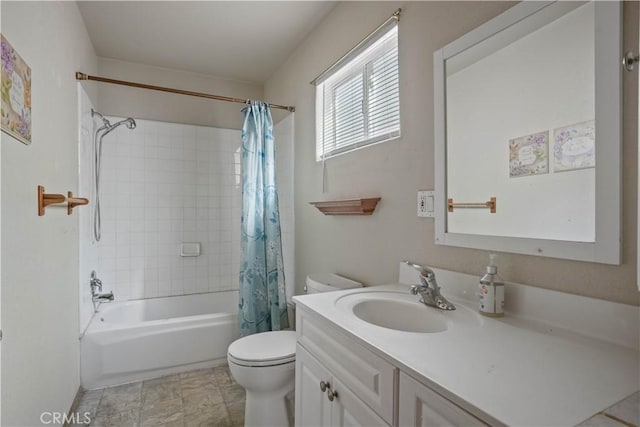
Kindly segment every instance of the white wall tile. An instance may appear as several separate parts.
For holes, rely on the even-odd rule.
[[[101,184],[102,240],[96,244],[90,244],[91,219],[87,209],[81,220],[82,249],[81,264],[85,270],[96,269],[105,284],[105,290],[113,290],[117,300],[156,297],[237,289],[240,257],[240,225],[241,203],[240,170],[240,131],[139,120],[135,131],[120,127],[104,138]],[[293,279],[292,233],[285,234],[285,230],[293,230],[292,172],[292,130],[285,125],[276,125],[281,218],[292,224],[282,225],[286,276]],[[91,139],[87,135],[81,145],[81,181],[89,193],[91,178]],[[180,258],[181,242],[201,242],[202,254],[197,258]],[[82,126],[92,126],[89,121]]]

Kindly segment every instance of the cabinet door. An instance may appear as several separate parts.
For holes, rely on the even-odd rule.
[[[403,427],[407,426],[418,427],[459,426],[488,426],[472,415],[427,387],[421,384],[403,373],[400,373],[399,414],[399,425]]]
[[[296,426],[320,427],[331,425],[331,403],[327,397],[326,391],[322,392],[320,386],[320,382],[330,383],[331,379],[331,375],[326,368],[298,344],[296,354],[295,385],[295,422]]]
[[[333,377],[332,391],[337,394],[332,402],[331,413],[331,425],[338,427],[356,427],[365,426],[370,427],[387,426],[389,425],[368,406],[353,393],[342,383]]]

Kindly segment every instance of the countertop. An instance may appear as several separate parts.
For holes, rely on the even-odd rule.
[[[336,306],[336,299],[353,293],[378,291],[408,293],[408,286],[403,283],[358,289],[293,297],[298,308],[324,319],[400,369],[470,412],[491,423],[519,426],[562,426],[577,425],[640,389],[640,356],[634,343],[628,347],[544,322],[539,322],[512,312],[501,318],[481,317],[481,325],[453,327],[442,333],[410,333],[374,326],[357,318],[346,310]],[[475,300],[447,297],[458,306],[456,311],[442,313],[446,316],[476,313]],[[587,311],[576,315],[584,316],[586,328],[591,313]],[[424,310],[438,310],[431,307],[424,306]],[[443,285],[443,294],[447,296]]]

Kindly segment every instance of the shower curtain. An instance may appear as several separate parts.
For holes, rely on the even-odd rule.
[[[275,166],[275,151],[273,133],[273,124],[269,104],[257,101],[248,101],[247,107],[243,109],[244,117],[242,132],[242,179],[241,259],[239,278],[239,316],[240,336],[261,332],[288,328],[281,236]]]

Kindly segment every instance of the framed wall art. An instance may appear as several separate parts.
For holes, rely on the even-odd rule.
[[[1,130],[25,144],[31,144],[31,69],[5,38],[4,35],[0,35],[1,43],[1,120],[0,124]]]
[[[549,131],[544,131],[509,140],[509,163],[510,177],[518,177],[542,174],[548,173],[548,151]]]
[[[592,120],[554,129],[554,172],[558,172],[589,168],[595,167],[595,122]]]

